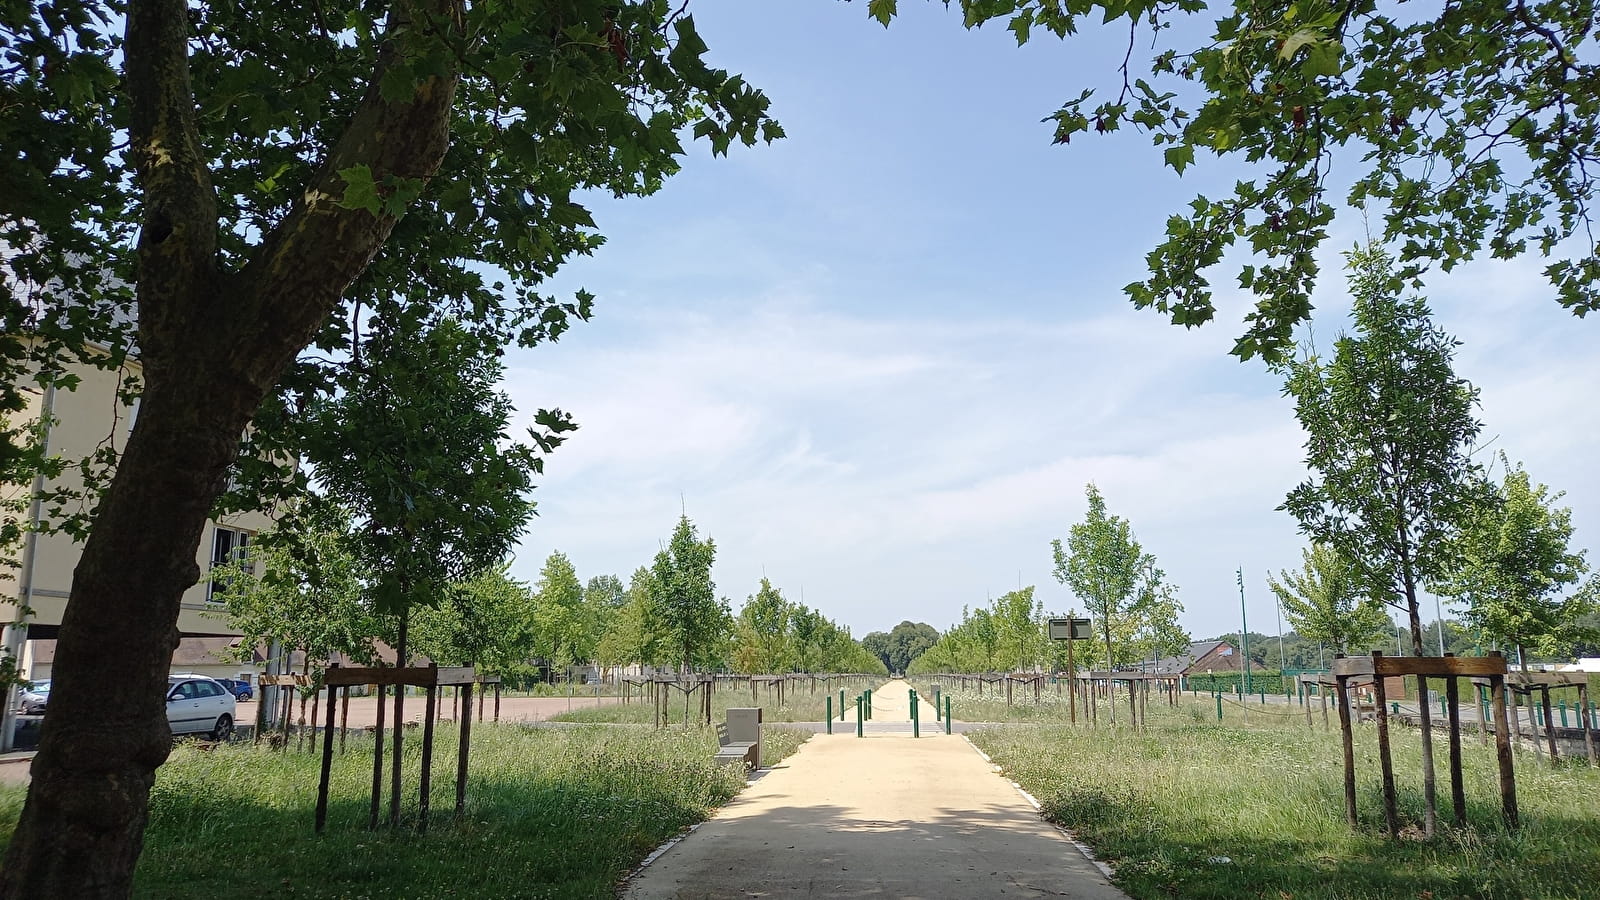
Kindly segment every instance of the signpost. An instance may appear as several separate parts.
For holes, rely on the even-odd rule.
[[[1069,681],[1069,704],[1070,720],[1074,725],[1076,721],[1076,687],[1075,666],[1073,652],[1075,642],[1079,640],[1090,640],[1093,636],[1090,619],[1074,617],[1053,617],[1048,620],[1048,635],[1051,640],[1067,642],[1067,662]]]

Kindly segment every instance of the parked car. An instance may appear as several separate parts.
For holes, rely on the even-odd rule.
[[[197,675],[171,675],[166,702],[167,717],[172,734],[206,734],[216,740],[226,740],[232,733],[236,708],[235,695],[215,679]]]
[[[20,713],[24,715],[43,715],[48,701],[51,683],[48,679],[37,682],[33,682],[30,687],[20,690],[19,695]]]
[[[238,702],[253,700],[253,686],[250,682],[237,679],[219,678],[215,681],[221,684],[233,694]]]

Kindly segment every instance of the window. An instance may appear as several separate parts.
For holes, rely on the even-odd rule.
[[[249,532],[217,526],[214,530],[211,557],[211,568],[216,569],[243,560],[251,537]],[[226,588],[226,578],[214,578],[208,586],[207,601],[216,602],[216,594],[219,586]]]

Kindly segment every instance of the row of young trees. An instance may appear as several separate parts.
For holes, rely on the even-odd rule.
[[[1055,577],[1084,603],[1096,640],[1074,646],[1074,663],[1093,668],[1121,668],[1179,653],[1186,648],[1191,638],[1176,621],[1183,608],[1175,587],[1140,542],[1126,519],[1111,514],[1097,485],[1086,484],[1087,511],[1083,520],[1071,527],[1067,541],[1051,541]],[[1048,639],[1048,617],[1030,585],[992,599],[987,607],[964,608],[961,620],[907,666],[913,672],[1061,671],[1067,668],[1066,644]],[[1067,614],[1077,617],[1077,608]]]
[[[726,599],[717,597],[710,574],[716,548],[685,515],[650,565],[637,568],[626,585],[610,573],[581,580],[571,560],[561,551],[550,554],[532,586],[513,578],[503,563],[446,586],[408,611],[408,649],[444,665],[473,665],[504,677],[556,676],[571,665],[590,664],[601,667],[640,666],[681,671],[728,670],[749,673],[883,671],[883,664],[841,627],[814,610],[789,600],[765,578],[735,618]],[[338,653],[360,661],[377,661],[377,641],[397,645],[400,620],[379,603],[383,582],[355,550],[360,536],[339,507],[320,503],[259,541],[250,556],[214,573],[228,618],[247,635],[245,653],[260,642],[303,653],[308,671],[316,671]]]

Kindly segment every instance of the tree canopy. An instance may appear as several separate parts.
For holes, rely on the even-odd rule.
[[[1237,245],[1256,256],[1238,270],[1237,284],[1258,298],[1233,353],[1279,359],[1292,349],[1294,327],[1311,316],[1311,292],[1320,273],[1317,255],[1331,233],[1344,183],[1343,203],[1383,224],[1381,238],[1399,249],[1397,277],[1414,280],[1433,267],[1447,271],[1474,257],[1508,258],[1532,252],[1549,260],[1544,271],[1558,301],[1579,316],[1600,308],[1600,253],[1591,222],[1600,143],[1600,60],[1594,0],[1460,0],[1423,9],[1399,0],[1240,0],[1208,5],[1199,0],[1061,3],[1057,0],[959,0],[966,28],[1002,21],[1021,45],[1042,32],[1063,39],[1098,25],[1126,44],[1126,55],[1108,90],[1065,88],[1066,101],[1049,116],[1058,145],[1084,134],[1136,129],[1163,150],[1166,165],[1180,174],[1217,156],[1247,168],[1230,193],[1199,195],[1167,220],[1165,238],[1148,254],[1149,273],[1125,288],[1135,305],[1154,308],[1185,328],[1201,325],[1216,315],[1209,272]],[[887,27],[900,8],[897,0],[868,0],[869,14]]]
[[[1584,617],[1600,610],[1589,591],[1568,592],[1588,569],[1582,551],[1572,551],[1571,509],[1554,506],[1563,495],[1535,482],[1520,465],[1513,468],[1502,454],[1506,470],[1501,485],[1488,485],[1478,494],[1455,541],[1456,556],[1450,569],[1431,586],[1438,592],[1463,602],[1466,622],[1493,640],[1516,649],[1524,664],[1526,651],[1549,652],[1592,637],[1582,625]]]
[[[1370,596],[1356,576],[1352,566],[1336,549],[1323,545],[1315,544],[1302,552],[1303,566],[1299,572],[1284,570],[1275,578],[1269,575],[1268,582],[1293,630],[1303,639],[1326,645],[1335,653],[1346,653],[1363,648],[1386,636],[1392,625],[1380,602]]]

